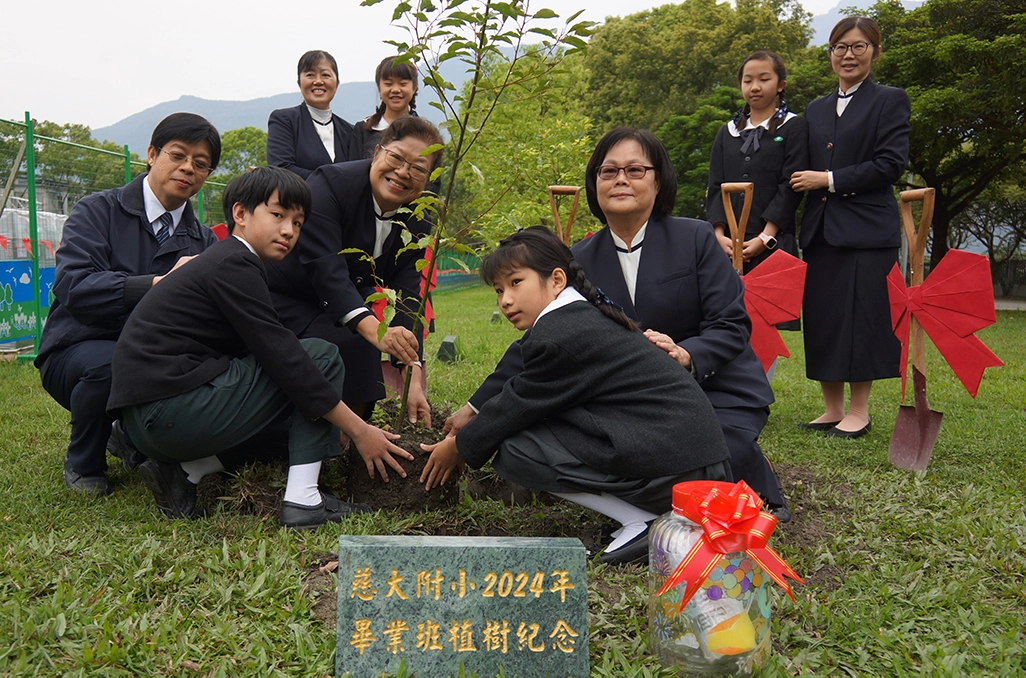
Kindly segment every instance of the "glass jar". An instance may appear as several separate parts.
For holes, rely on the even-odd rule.
[[[708,676],[719,675],[749,675],[754,667],[761,666],[770,650],[771,580],[745,553],[724,554],[708,577],[683,610],[679,609],[687,583],[682,582],[659,597],[658,592],[703,532],[701,527],[683,516],[683,507],[677,505],[678,494],[674,492],[674,509],[654,521],[649,533],[649,607],[650,647],[663,665],[681,671],[680,675]]]

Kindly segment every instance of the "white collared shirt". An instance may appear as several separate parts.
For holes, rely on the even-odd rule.
[[[334,136],[334,129],[332,121],[332,113],[330,109],[324,110],[315,108],[307,104],[307,107],[314,122],[314,126],[329,157],[334,163],[335,159]]]
[[[632,240],[631,246],[610,230],[611,235],[615,246],[625,282],[633,304],[635,297],[636,284],[641,255],[641,249],[647,229],[647,220]]]
[[[143,190],[144,208],[146,213],[146,217],[151,226],[152,230],[155,236],[159,230],[161,225],[159,221],[160,217],[166,212],[170,211],[172,215],[173,221],[172,226],[169,231],[169,236],[174,233],[176,227],[180,223],[185,209],[186,202],[174,210],[167,210],[156,196],[149,183],[149,174],[143,182]]]
[[[546,314],[574,302],[582,301],[587,302],[587,299],[574,287],[569,285],[561,291],[560,294],[541,311],[536,319],[534,325],[542,317]]]
[[[747,119],[745,130],[752,129],[757,127],[761,127],[768,130],[769,121],[774,117],[772,115],[757,125],[753,124],[750,118]],[[739,137],[740,135],[733,120],[732,120],[727,123],[727,130],[730,135],[734,137]],[[788,110],[788,112],[783,120],[777,126],[778,129],[798,115]]]
[[[252,245],[246,240],[237,234],[233,233],[232,236],[237,239],[241,242],[256,256],[256,252]]]
[[[847,92],[842,92],[838,87],[838,93],[839,95],[836,104],[836,113],[838,117],[842,116],[850,101],[850,96],[859,89],[863,81],[861,81],[850,87]]]

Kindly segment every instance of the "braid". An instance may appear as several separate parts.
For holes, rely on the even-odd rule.
[[[606,316],[634,332],[640,329],[637,323],[626,315],[621,308],[613,305],[610,299],[600,292],[587,277],[584,270],[571,254],[569,261],[567,274],[570,284],[578,290],[589,302],[595,306]]]
[[[742,108],[738,110],[733,119],[735,129],[739,132],[743,131],[746,127],[750,116],[750,105],[747,102]]]
[[[767,130],[770,135],[774,134],[779,126],[786,118],[789,112],[789,109],[785,98],[786,94],[786,87],[779,92],[779,104],[777,109],[768,124]]]
[[[386,109],[386,105],[383,99],[373,115],[368,118],[366,122],[366,126],[368,131],[372,130],[380,121]]]

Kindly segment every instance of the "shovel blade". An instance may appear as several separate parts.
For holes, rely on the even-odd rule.
[[[924,471],[928,465],[939,434],[943,415],[929,408],[925,392],[925,376],[917,369],[913,367],[913,377],[916,406],[900,406],[889,448],[889,460],[896,467],[911,471]]]

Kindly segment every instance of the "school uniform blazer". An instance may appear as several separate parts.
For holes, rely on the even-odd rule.
[[[349,159],[349,150],[353,128],[351,124],[333,113],[335,159],[330,158],[316,129],[306,104],[303,103],[295,107],[275,110],[269,115],[266,146],[267,164],[288,169],[306,179],[318,167],[336,162],[343,162]]]
[[[171,236],[162,246],[158,244],[145,210],[142,187],[147,175],[141,175],[125,186],[91,194],[76,203],[64,226],[61,243],[57,250],[53,301],[42,333],[39,354],[34,364],[41,366],[50,353],[87,340],[117,340],[128,317],[136,305],[151,289],[154,276],[168,273],[180,257],[199,254],[218,240],[213,232],[199,223],[190,204],[186,204],[182,217]]]
[[[751,326],[743,301],[743,285],[715,238],[711,224],[694,219],[666,217],[649,221],[642,249],[635,294],[637,304],[631,302],[609,227],[574,245],[572,251],[592,282],[617,303],[645,329],[653,329],[667,334],[691,354],[695,378],[715,408],[765,408],[774,401],[773,394],[762,368],[749,343]],[[520,371],[519,345],[513,344],[495,369],[469,401],[478,409],[502,388],[504,382]]]
[[[342,318],[351,311],[365,305],[365,299],[375,291],[376,277],[382,284],[400,293],[403,301],[392,323],[412,329],[415,311],[420,299],[420,274],[415,267],[420,251],[412,250],[396,255],[403,246],[401,234],[403,229],[409,230],[415,240],[430,232],[430,225],[407,214],[395,214],[392,231],[386,240],[381,254],[373,264],[363,258],[373,252],[376,235],[375,213],[369,178],[370,159],[323,166],[312,173],[307,180],[312,194],[312,210],[304,224],[295,249],[280,262],[273,262],[268,265],[269,286],[283,324],[298,334],[302,333],[319,313],[327,314],[334,324],[341,325]],[[339,254],[343,249],[356,249],[362,253]]]
[[[762,127],[759,150],[745,155],[740,152],[744,142],[740,137],[733,136],[725,124],[718,132],[711,151],[706,213],[711,224],[727,223],[721,195],[721,184],[729,182],[753,182],[754,186],[752,207],[745,233],[747,239],[754,237],[763,230],[768,220],[779,227],[779,234],[795,234],[795,213],[803,196],[790,188],[789,181],[792,172],[808,169],[808,121],[800,116],[792,116],[771,135]],[[735,202],[735,216],[739,219],[743,198],[741,194],[734,194],[731,200]]]
[[[853,94],[842,116],[836,115],[837,91],[810,103],[805,112],[810,131],[809,169],[817,171],[829,170],[833,172],[835,192],[819,189],[809,192],[799,235],[801,248],[806,247],[820,231],[828,244],[838,247],[862,248],[897,248],[900,244],[900,219],[892,187],[905,169],[909,151],[910,101],[906,92],[899,88],[878,85],[868,77]]]
[[[637,331],[626,329],[586,301],[576,301],[541,316],[520,343],[524,369],[507,383],[456,436],[456,445],[463,459],[473,468],[480,468],[506,438],[538,424],[545,425],[578,460],[600,471],[626,478],[649,478],[681,474],[729,459],[729,454],[715,413],[688,371]]]
[[[148,403],[190,392],[228,370],[232,359],[252,354],[303,415],[314,420],[336,407],[341,397],[309,357],[294,334],[279,323],[268,292],[264,264],[237,238],[229,236],[159,282],[137,307],[127,323],[112,357],[112,387],[107,409],[116,417],[121,408]]]

